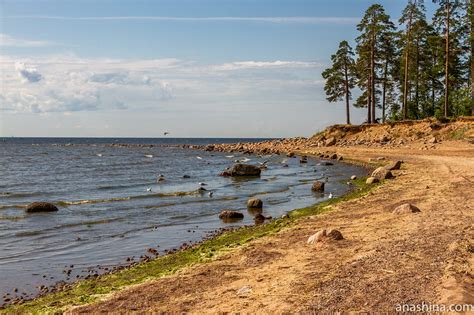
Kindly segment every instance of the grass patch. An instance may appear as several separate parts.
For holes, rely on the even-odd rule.
[[[465,127],[452,131],[450,135],[451,139],[456,140],[460,140],[464,138],[466,133],[470,128],[466,126]]]
[[[86,304],[96,301],[102,296],[119,290],[131,285],[143,283],[148,280],[156,279],[173,273],[180,269],[197,263],[208,262],[232,249],[258,238],[276,233],[295,224],[302,218],[322,213],[331,210],[331,205],[363,196],[378,185],[365,185],[365,177],[352,181],[355,189],[343,196],[327,200],[312,206],[295,210],[288,213],[288,217],[276,219],[267,224],[239,228],[206,241],[196,247],[168,255],[159,257],[154,260],[112,274],[104,275],[94,279],[79,281],[64,291],[47,295],[18,305],[11,305],[0,309],[0,314],[25,313],[31,314],[48,313],[54,314],[61,313],[72,306]]]

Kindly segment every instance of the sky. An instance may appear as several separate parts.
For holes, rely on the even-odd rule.
[[[174,0],[167,1],[117,0],[0,0],[0,136],[85,137],[161,137],[166,130],[172,137],[276,137],[309,136],[331,124],[346,122],[344,103],[327,103],[321,72],[330,65],[330,57],[343,39],[353,43],[357,34],[356,25],[373,1],[357,0]],[[400,0],[379,1],[395,21],[407,2]],[[352,123],[363,123],[366,110],[351,108]]]

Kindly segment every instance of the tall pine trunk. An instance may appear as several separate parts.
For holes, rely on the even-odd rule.
[[[350,117],[349,90],[348,67],[346,62],[344,65],[345,83],[345,90],[346,108],[346,123],[349,124],[350,124]]]
[[[407,44],[405,49],[404,72],[404,81],[403,102],[403,118],[405,121],[408,117],[408,70],[409,54],[410,40],[412,23],[413,15],[413,6],[410,11],[409,20],[407,28]],[[413,4],[416,5],[416,2]]]
[[[444,111],[444,116],[447,117],[448,115],[449,93],[449,67],[450,45],[449,46],[450,39],[450,1],[448,0],[446,2],[446,36],[445,41],[446,39],[445,52],[445,90]]]
[[[383,84],[382,99],[382,123],[385,123],[385,119],[386,103],[386,88],[387,82],[388,70],[389,56],[387,56],[386,59],[384,70]]]
[[[370,65],[371,77],[371,123],[375,123],[375,112],[376,100],[375,96],[376,92],[375,87],[375,43],[376,41],[375,30],[372,30],[371,47]]]
[[[416,42],[416,65],[415,84],[415,106],[414,111],[416,119],[420,118],[419,115],[420,110],[419,105],[419,78],[420,68],[419,63],[420,65],[419,58],[420,60],[419,44],[419,40],[417,37]]]
[[[368,76],[367,89],[367,123],[369,123],[370,124],[372,119],[371,116],[371,75],[370,72]]]

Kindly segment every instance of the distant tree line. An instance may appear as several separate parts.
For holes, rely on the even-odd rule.
[[[367,122],[372,123],[379,121],[410,119],[420,119],[433,116],[446,117],[465,115],[474,115],[474,59],[474,0],[432,0],[438,5],[430,23],[427,19],[424,0],[409,0],[398,21],[398,28],[381,5],[375,4],[369,7],[357,27],[360,35],[355,39],[356,47],[352,48],[347,41],[342,41],[336,53],[331,56],[332,66],[321,73],[325,81],[325,91],[329,102],[345,101],[346,109],[346,121],[350,125],[350,105],[353,88],[358,88],[361,93],[353,105],[359,108],[367,108]],[[381,109],[381,116],[377,118],[376,108]]]

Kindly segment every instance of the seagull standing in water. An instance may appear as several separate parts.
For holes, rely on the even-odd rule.
[[[333,194],[331,193],[330,192],[328,198],[331,199],[333,198]]]

